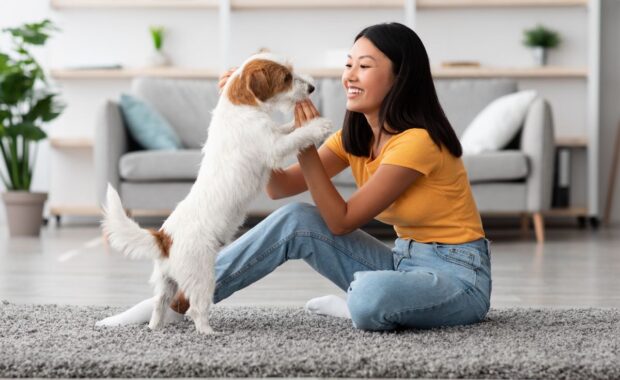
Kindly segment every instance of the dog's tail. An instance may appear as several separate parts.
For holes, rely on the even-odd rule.
[[[122,252],[126,256],[133,259],[137,259],[148,258],[153,259],[168,255],[168,250],[172,240],[162,231],[154,231],[143,229],[134,221],[128,217],[123,207],[119,196],[115,189],[108,183],[106,198],[106,203],[103,207],[103,216],[102,225],[104,233],[108,240],[112,248]]]

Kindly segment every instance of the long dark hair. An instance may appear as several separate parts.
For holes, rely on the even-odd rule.
[[[426,129],[434,142],[441,150],[444,145],[454,157],[462,156],[462,148],[457,136],[446,116],[439,102],[434,85],[427,53],[423,43],[415,32],[404,25],[397,23],[384,23],[367,27],[355,37],[355,41],[362,37],[366,38],[391,60],[395,79],[392,87],[382,102],[379,114],[379,122],[383,131],[389,134],[397,134],[411,128]],[[362,112],[346,111],[342,134],[343,145],[347,152],[356,156],[369,157],[373,135],[371,128]],[[396,133],[385,129],[386,122]]]

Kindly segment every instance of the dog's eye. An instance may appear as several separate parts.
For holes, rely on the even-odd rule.
[[[290,82],[292,80],[292,76],[289,72],[287,75],[286,73],[285,79],[284,77],[285,82]]]

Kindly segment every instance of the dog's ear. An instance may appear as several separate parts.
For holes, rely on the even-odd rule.
[[[249,77],[248,82],[248,86],[250,90],[254,95],[258,99],[263,102],[270,98],[274,95],[274,91],[275,87],[273,81],[274,78],[272,77],[270,69],[270,65],[263,65],[262,67],[258,67],[253,71]]]
[[[254,94],[251,90],[248,83],[248,79],[249,79],[246,66],[243,71],[237,76],[233,78],[228,90],[227,94],[229,99],[233,104],[238,105],[249,105],[253,106],[258,105]]]
[[[257,100],[263,102],[274,96],[277,93],[287,90],[292,84],[292,77],[290,69],[275,62],[267,60],[255,60],[247,64],[240,75],[232,81],[228,95],[233,104],[257,105]]]

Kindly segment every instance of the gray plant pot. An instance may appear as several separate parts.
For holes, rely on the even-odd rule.
[[[19,236],[37,236],[39,235],[43,217],[43,207],[48,195],[47,193],[20,191],[10,191],[2,193],[2,198],[6,208],[10,236],[14,237]]]
[[[533,55],[535,64],[538,66],[544,66],[547,64],[548,50],[547,48],[543,47],[533,47],[532,50]]]

